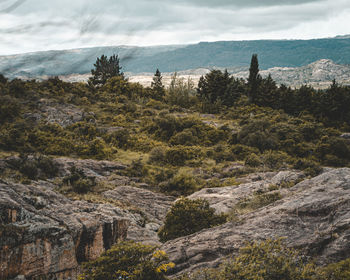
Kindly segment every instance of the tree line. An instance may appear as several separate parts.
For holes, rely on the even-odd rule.
[[[334,79],[331,86],[325,90],[317,90],[310,86],[306,85],[294,89],[283,84],[278,86],[270,75],[263,79],[259,73],[258,55],[253,53],[249,70],[249,76],[247,80],[232,77],[227,71],[213,70],[200,78],[196,92],[197,96],[203,104],[202,110],[211,113],[219,112],[221,106],[225,106],[229,107],[238,105],[245,98],[247,102],[261,106],[284,110],[286,113],[297,116],[306,113],[311,114],[324,123],[333,125],[345,123],[350,124],[350,87],[339,85]],[[89,81],[89,84],[99,87],[105,84],[108,79],[114,76],[118,76],[125,80],[124,75],[119,64],[119,59],[117,55],[113,55],[109,59],[103,55],[94,64],[95,69],[91,70],[92,76]],[[165,90],[162,80],[161,72],[157,69],[155,73],[151,87],[155,99],[163,100],[165,96]]]

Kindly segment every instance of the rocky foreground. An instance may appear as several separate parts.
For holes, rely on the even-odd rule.
[[[316,262],[321,265],[338,261],[350,257],[350,168],[343,168],[328,171],[312,179],[306,179],[285,191],[284,197],[270,205],[239,217],[239,221],[227,223],[218,227],[207,229],[189,236],[170,241],[161,247],[169,254],[172,261],[176,263],[176,272],[190,270],[197,268],[215,266],[227,255],[237,253],[239,248],[247,241],[281,237],[285,237],[288,246],[302,249],[306,255],[315,258]],[[242,195],[245,196],[248,190],[254,190],[261,182],[257,182],[229,188],[204,190],[199,194],[192,196],[205,197],[215,205],[235,199],[235,190],[245,189]]]
[[[147,186],[132,184],[129,178],[110,176],[123,166],[107,161],[55,159],[60,164],[61,176],[69,171],[69,165],[78,165],[88,174],[93,174],[100,180],[105,180],[115,185],[114,189],[103,192],[102,196],[108,199],[108,203],[101,204],[72,200],[58,193],[55,180],[43,181],[33,181],[29,185],[19,184],[0,180],[0,279],[33,279],[44,276],[50,279],[76,279],[80,263],[95,258],[119,240],[128,239],[153,244],[160,244],[156,234],[173,202],[174,198],[146,190]],[[169,255],[176,266],[172,273],[181,273],[203,267],[216,266],[227,256],[235,253],[247,241],[285,236],[288,245],[305,250],[305,254],[316,259],[317,263],[324,264],[350,257],[350,168],[325,170],[321,175],[307,180],[302,173],[295,171],[285,171],[254,174],[242,179],[240,185],[228,187],[205,189],[191,195],[190,198],[205,198],[219,212],[231,213],[238,203],[260,193],[270,193],[279,192],[280,199],[266,206],[243,213],[239,213],[234,221],[165,243],[161,246]],[[10,163],[2,160],[0,169]],[[117,206],[121,202],[129,207]]]

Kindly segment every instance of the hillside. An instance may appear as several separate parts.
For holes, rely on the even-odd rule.
[[[350,39],[346,37],[335,38],[308,40],[274,40],[240,41],[202,42],[197,44],[189,45],[149,47],[129,47],[125,46],[107,47],[43,52],[5,56],[0,56],[0,72],[10,78],[19,77],[27,77],[32,78],[46,75],[50,76],[89,73],[95,59],[102,54],[109,55],[115,53],[120,55],[124,72],[140,73],[147,72],[154,73],[157,67],[162,72],[170,72],[201,68],[222,67],[248,67],[252,53],[258,53],[259,55],[261,69],[266,69],[274,67],[299,67],[307,65],[321,59],[331,59],[337,64],[350,64]]]
[[[145,88],[118,75],[95,87],[84,83],[69,83],[56,78],[39,81],[0,78],[0,279],[72,279],[90,279],[88,275],[103,275],[99,279],[112,279],[113,275],[142,275],[138,279],[161,279],[194,280],[203,279],[203,274],[211,275],[210,280],[233,280],[230,275],[223,276],[223,272],[238,269],[239,274],[252,273],[253,277],[259,272],[225,262],[230,256],[242,256],[253,266],[263,263],[281,280],[286,270],[299,279],[307,273],[311,275],[307,280],[344,280],[339,275],[348,275],[350,259],[349,241],[350,169],[350,87],[335,83],[323,92],[306,86],[296,89],[277,87],[272,78],[261,79],[256,92],[252,92],[250,84],[219,71],[210,71],[197,91],[179,78],[168,90],[161,87]],[[253,244],[254,250],[239,250],[249,242],[267,241]],[[255,250],[266,250],[255,260]],[[160,251],[146,245],[159,246]]]

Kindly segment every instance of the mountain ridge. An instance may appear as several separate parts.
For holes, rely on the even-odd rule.
[[[201,42],[197,44],[185,45],[172,45],[145,47],[123,46],[83,48],[30,53],[5,56],[0,56],[0,73],[10,78],[22,77],[33,78],[45,75],[51,76],[89,73],[97,57],[103,54],[107,55],[118,54],[121,60],[123,71],[132,73],[153,72],[158,68],[163,72],[170,72],[201,68],[216,67],[245,67],[249,66],[251,55],[258,52],[261,69],[265,70],[274,67],[301,67],[321,59],[330,59],[339,64],[350,64],[350,38],[344,36],[340,38],[335,38],[304,40],[269,40]]]

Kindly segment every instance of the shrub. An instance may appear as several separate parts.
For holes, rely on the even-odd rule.
[[[143,177],[147,176],[148,171],[142,160],[142,157],[141,157],[136,160],[133,160],[131,164],[124,171],[127,176],[134,177]]]
[[[7,96],[0,96],[0,124],[4,123],[7,121],[12,120],[19,115],[20,111],[20,106],[18,101],[14,98],[6,95]]]
[[[198,137],[194,136],[192,130],[190,129],[186,129],[176,134],[170,138],[170,144],[175,145],[179,145],[190,146],[195,145],[199,143],[199,141]]]
[[[59,169],[57,165],[51,158],[46,156],[41,155],[35,160],[37,161],[37,165],[44,177],[50,178],[55,177],[58,173]]]
[[[208,156],[209,156],[212,158],[218,163],[225,161],[234,161],[236,158],[236,156],[232,151],[229,146],[221,144],[217,144],[219,145],[214,146],[212,151],[209,150],[208,152]]]
[[[215,214],[215,209],[209,207],[209,203],[205,200],[202,199],[192,200],[185,198],[181,198],[175,203],[167,214],[165,220],[164,226],[159,230],[158,235],[161,241],[164,242],[181,236],[185,236],[201,230],[205,228],[209,228],[226,222],[227,216],[223,214],[219,215]]]
[[[266,206],[282,198],[280,192],[260,193],[256,192],[253,196],[249,198],[239,202],[236,206],[237,209],[242,210],[242,209],[253,210]]]
[[[24,175],[30,179],[33,180],[37,179],[38,173],[38,168],[34,161],[24,161],[21,165],[19,171]]]
[[[236,160],[245,160],[247,156],[248,156],[253,153],[258,154],[259,152],[260,151],[256,148],[251,147],[239,144],[235,144],[237,145],[233,145],[231,149],[231,152]]]
[[[19,160],[12,161],[12,165],[17,169],[24,175],[30,179],[34,180],[38,178],[44,179],[49,178],[55,177],[59,171],[56,163],[50,158],[46,156],[42,155],[29,156],[25,155],[21,155]]]
[[[96,184],[95,177],[87,177],[81,169],[77,169],[74,165],[70,170],[71,174],[67,176],[63,179],[63,183],[70,185],[73,191],[77,193],[86,193],[90,191]]]
[[[293,167],[297,169],[303,170],[306,175],[314,177],[321,173],[322,169],[322,168],[320,165],[320,164],[313,160],[307,159],[301,159],[297,160]]]
[[[346,280],[350,279],[350,258],[347,259],[339,262],[331,264],[323,268],[320,268],[319,271],[318,275],[317,280]]]
[[[276,169],[287,166],[288,163],[292,162],[292,160],[290,156],[284,152],[280,151],[265,151],[262,155],[262,159],[264,164],[269,168],[274,169]]]
[[[261,165],[262,163],[262,161],[259,156],[254,153],[250,153],[252,154],[248,155],[245,161],[245,165],[247,165],[251,167],[257,167]]]
[[[201,154],[201,149],[198,147],[175,146],[170,148],[166,150],[165,157],[166,162],[173,165],[177,166],[181,166],[184,165],[187,160],[192,160],[201,157],[202,153]]]
[[[174,267],[174,264],[168,262],[168,258],[164,251],[156,250],[155,247],[139,243],[135,243],[131,241],[126,242],[124,241],[114,246],[110,249],[102,254],[98,259],[88,262],[83,265],[83,273],[79,276],[78,280],[99,280],[112,279],[125,280],[129,279],[138,280],[163,280],[167,279],[164,273],[169,269]]]
[[[190,173],[185,170],[181,169],[169,180],[167,184],[162,187],[162,191],[164,191],[170,194],[175,195],[188,195],[194,192],[198,189],[198,183],[194,176]]]
[[[313,263],[307,262],[303,256],[298,251],[291,248],[287,248],[282,239],[275,240],[257,241],[248,244],[240,249],[239,254],[236,258],[230,259],[225,262],[218,269],[202,269],[187,275],[183,275],[175,279],[178,280],[346,280],[350,279],[350,259],[348,259],[322,267],[316,267]]]
[[[130,137],[130,133],[127,129],[121,128],[109,134],[105,137],[106,139],[106,141],[119,148],[127,148]]]
[[[240,249],[239,256],[234,259],[227,262],[221,266],[219,280],[271,280],[312,280],[315,273],[314,268],[311,264],[305,264],[303,259],[296,250],[287,248],[283,243],[281,239],[276,240],[269,240],[262,242],[253,242]]]
[[[275,134],[274,134],[269,131],[270,125],[269,121],[263,120],[254,120],[243,126],[238,134],[237,139],[239,143],[249,146],[258,148],[262,152],[265,150],[276,149],[278,145],[278,140]]]
[[[166,148],[162,146],[159,146],[155,147],[150,151],[149,156],[148,162],[151,163],[164,163],[165,161]]]

